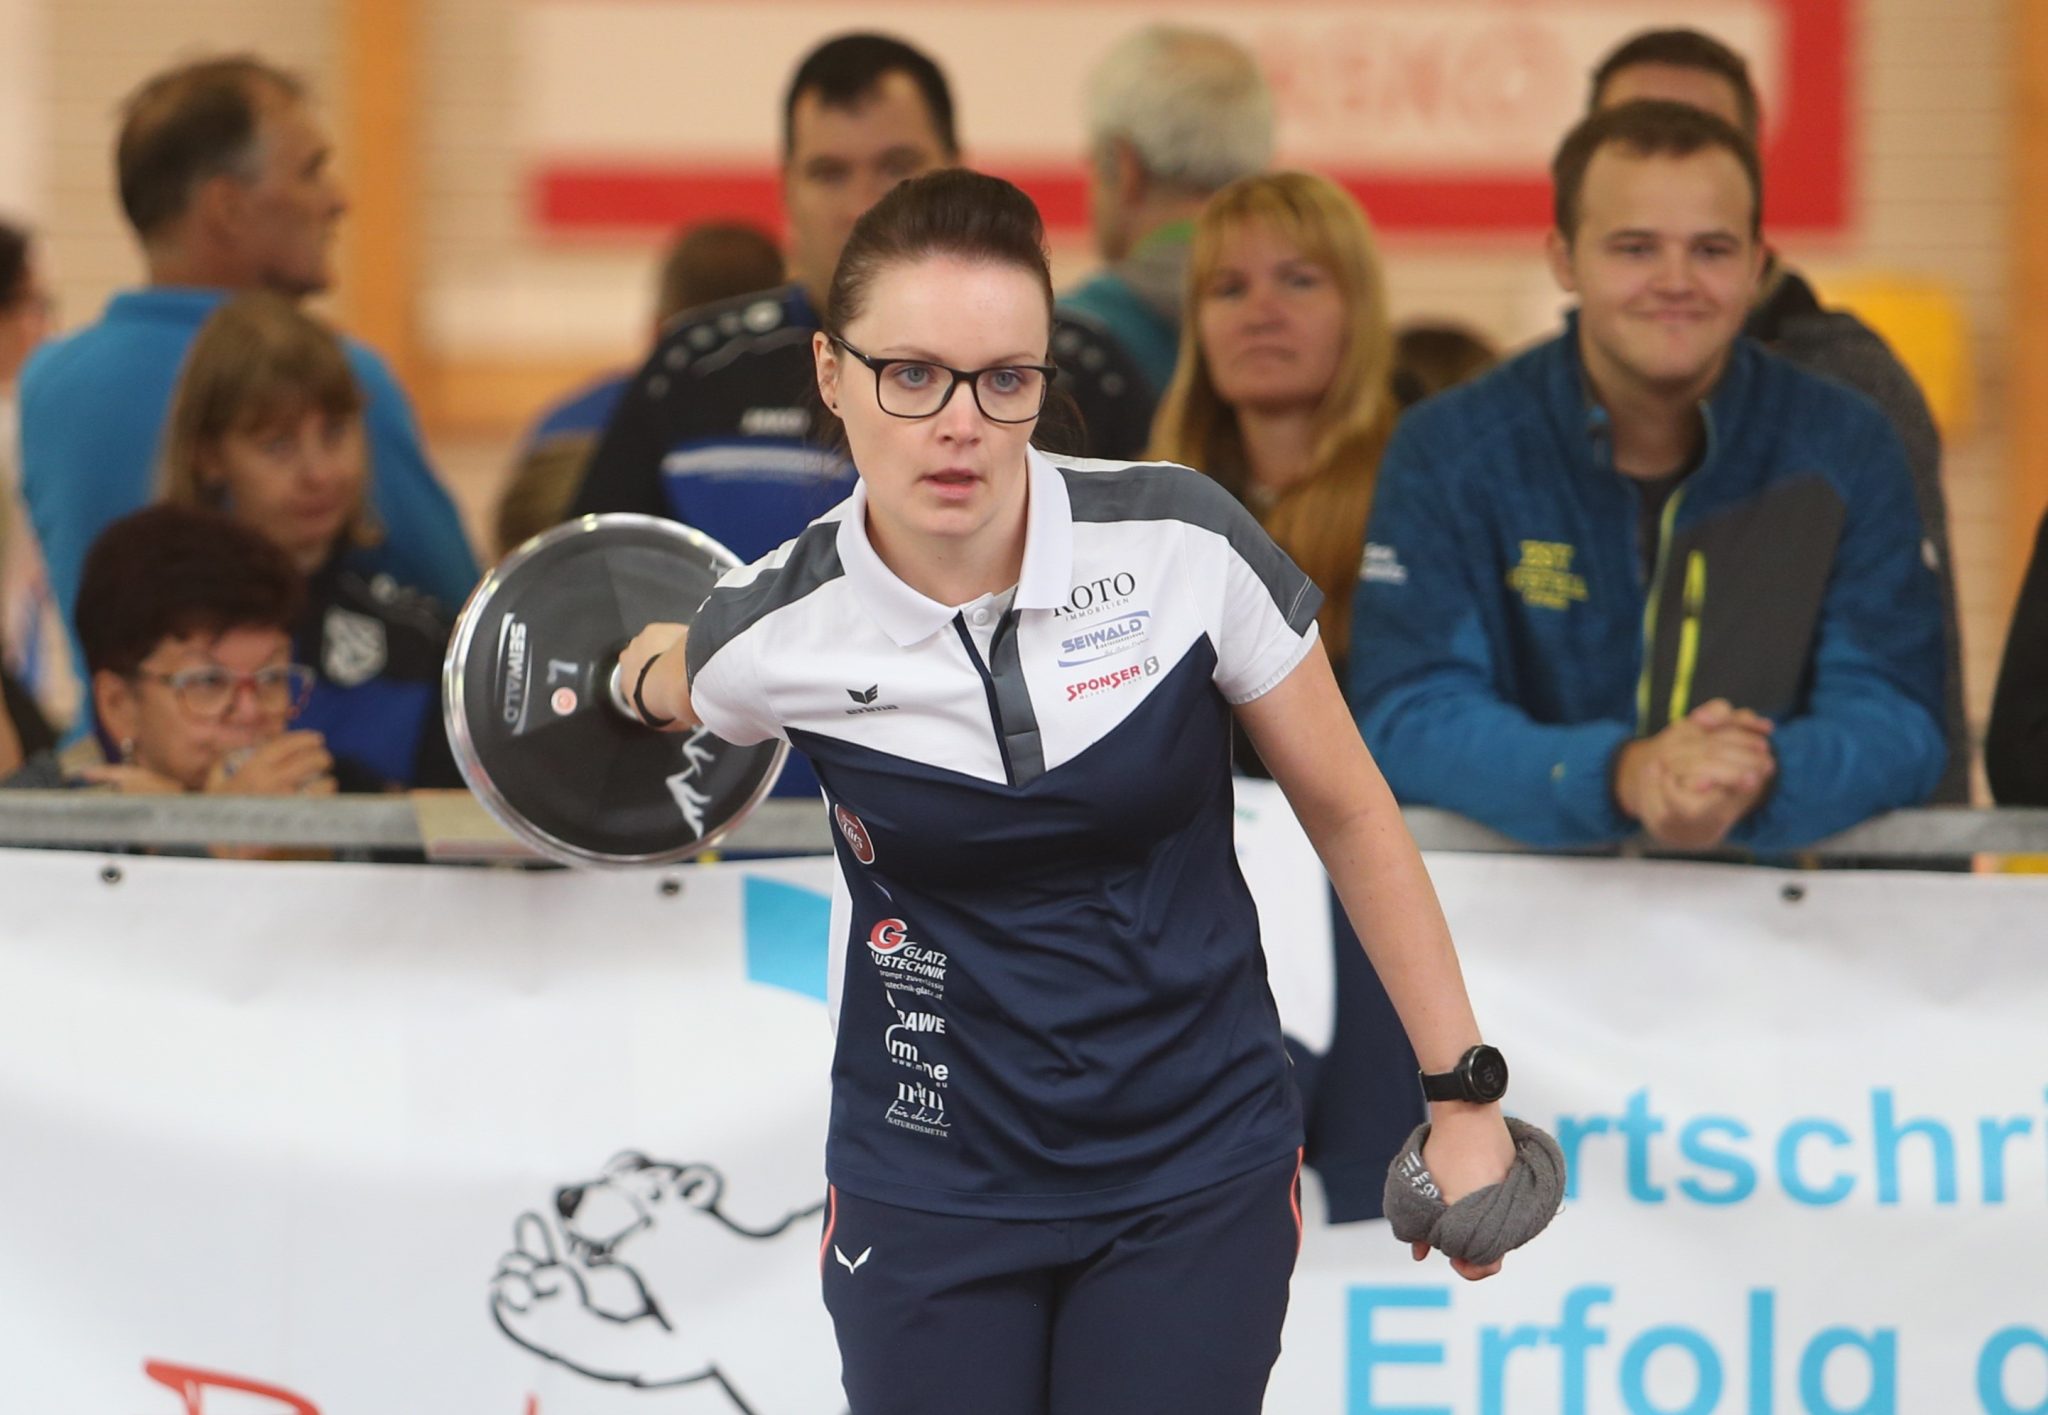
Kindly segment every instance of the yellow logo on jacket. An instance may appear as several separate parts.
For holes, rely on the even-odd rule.
[[[1583,602],[1589,597],[1584,577],[1570,571],[1576,548],[1566,543],[1525,540],[1520,542],[1521,561],[1506,574],[1506,585],[1519,594],[1529,607],[1558,610],[1568,609],[1573,602]]]

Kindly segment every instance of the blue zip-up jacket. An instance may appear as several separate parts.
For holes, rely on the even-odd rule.
[[[1561,336],[1406,414],[1383,460],[1354,609],[1349,681],[1360,728],[1400,800],[1450,808],[1533,845],[1566,846],[1618,841],[1637,829],[1613,802],[1610,775],[1618,748],[1717,696],[1771,717],[1778,771],[1762,803],[1731,831],[1730,842],[1765,851],[1794,848],[1929,795],[1943,770],[1941,626],[1936,580],[1920,554],[1921,527],[1900,441],[1876,406],[1741,339],[1702,411],[1707,435],[1701,460],[1664,508],[1653,572],[1644,574],[1636,487],[1613,467],[1606,416],[1584,388],[1575,319]]]

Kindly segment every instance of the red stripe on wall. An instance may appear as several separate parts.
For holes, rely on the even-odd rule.
[[[562,163],[538,171],[529,194],[534,219],[544,229],[564,234],[657,234],[707,220],[743,220],[774,232],[783,228],[780,183],[776,170]],[[1412,233],[1532,234],[1547,228],[1551,206],[1548,178],[1508,175],[1451,180],[1363,173],[1332,173],[1363,205],[1380,231]],[[1839,231],[1847,212],[1840,155],[1805,151],[1796,143],[1774,146],[1767,175],[1766,214],[1772,230]],[[1006,169],[998,165],[991,169],[1021,186],[1036,200],[1049,228],[1059,231],[1084,230],[1088,224],[1087,183],[1080,170]]]
[[[1783,112],[1766,116],[1766,125],[1775,136],[1765,143],[1766,190],[1765,217],[1767,229],[1842,232],[1849,226],[1852,207],[1850,145],[1853,138],[1853,73],[1851,48],[1855,37],[1847,0],[1806,0],[1785,5],[1787,69]]]
[[[745,220],[774,231],[782,225],[779,177],[773,169],[637,166],[595,163],[546,166],[535,177],[530,195],[533,214],[543,228],[560,232],[593,234],[662,231],[706,220]],[[1357,196],[1382,230],[1523,231],[1543,229],[1549,207],[1548,181],[1514,176],[1460,180],[1392,178],[1373,174],[1333,174]],[[1037,203],[1050,229],[1084,229],[1088,222],[1087,183],[1080,169],[1010,168],[997,164],[990,169],[1023,187]]]

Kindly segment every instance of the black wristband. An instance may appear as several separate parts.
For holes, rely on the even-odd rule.
[[[651,713],[645,704],[643,694],[645,679],[653,666],[663,654],[655,654],[645,662],[636,679],[631,696],[632,703],[643,724],[657,728],[671,725],[676,719],[659,717]]]

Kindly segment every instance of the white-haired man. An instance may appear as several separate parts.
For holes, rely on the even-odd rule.
[[[1273,107],[1270,93],[1253,57],[1231,39],[1210,31],[1156,23],[1130,34],[1114,46],[1091,73],[1087,86],[1092,219],[1096,243],[1107,267],[1061,299],[1062,312],[1079,314],[1104,327],[1131,354],[1159,396],[1172,377],[1178,350],[1185,274],[1196,215],[1209,196],[1235,179],[1265,169],[1273,150]]]

